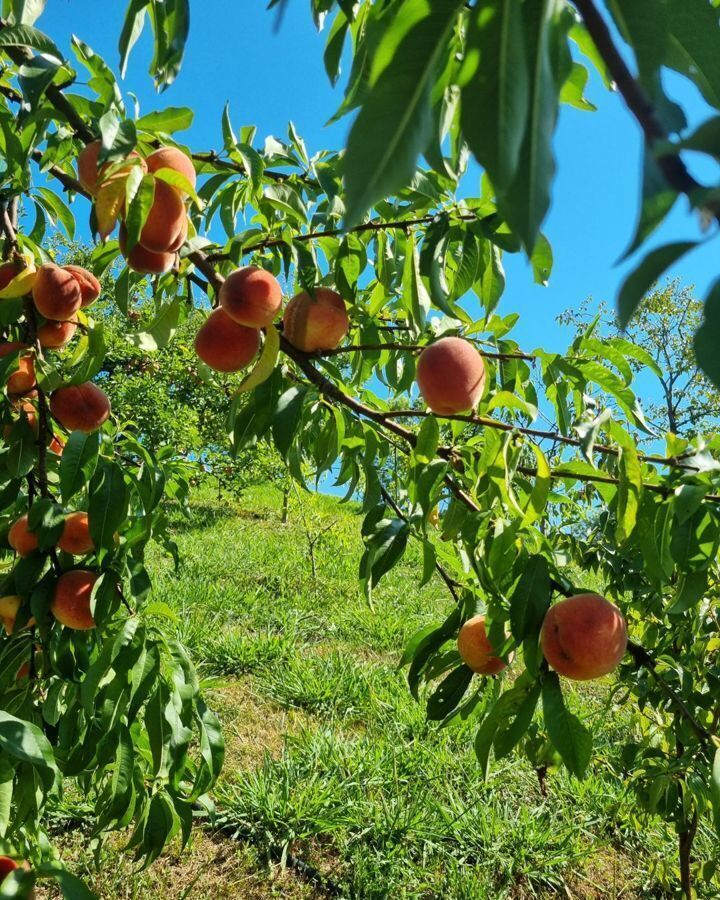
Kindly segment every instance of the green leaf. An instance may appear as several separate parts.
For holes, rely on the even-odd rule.
[[[344,159],[344,178],[346,193],[346,227],[351,228],[378,201],[391,195],[406,185],[415,173],[418,157],[431,138],[432,116],[430,97],[433,79],[446,48],[451,30],[463,5],[462,0],[404,0],[392,16],[373,57],[369,87],[360,112],[351,129]]]
[[[716,108],[720,108],[720,58],[717,51],[718,13],[706,0],[683,0],[683,3],[669,2],[664,4],[667,17],[668,44],[665,62],[695,83],[706,101]]]
[[[41,730],[35,725],[17,718],[4,710],[0,710],[0,751],[11,758],[28,763],[38,770],[38,774],[42,780],[46,790],[50,790],[54,784],[59,773],[56,764],[51,744]]]
[[[96,548],[112,548],[114,544],[114,535],[125,519],[127,513],[128,493],[122,470],[118,464],[105,460],[101,460],[89,486],[89,505],[88,510],[90,534]]]
[[[128,255],[137,245],[153,204],[155,193],[155,180],[153,175],[149,174],[143,176],[141,168],[137,167],[128,177],[128,194],[126,200],[127,213],[125,218],[126,234],[126,251]],[[135,190],[131,191],[130,183],[133,177],[140,177]]]
[[[553,745],[560,755],[569,771],[577,777],[582,779],[590,762],[592,751],[592,736],[576,716],[569,711],[565,705],[559,679],[556,673],[548,672],[543,676],[542,689],[543,710],[546,729]]]
[[[74,239],[75,231],[75,220],[72,212],[59,195],[42,186],[35,189],[36,193],[36,198],[41,204],[54,222],[59,223],[62,227],[70,240]]]
[[[427,704],[427,717],[432,721],[438,721],[443,719],[447,716],[457,707],[472,681],[473,673],[467,666],[461,665],[446,676],[430,697]]]
[[[147,8],[152,0],[130,0],[126,12],[119,40],[120,66],[121,77],[125,78],[129,56],[132,49],[143,30]]]
[[[292,443],[299,421],[306,392],[305,388],[294,386],[283,393],[278,401],[272,424],[273,436],[275,444],[282,456],[286,456]]]
[[[554,177],[555,165],[552,149],[552,140],[558,114],[560,92],[571,70],[572,63],[568,47],[567,34],[573,19],[562,0],[538,0],[524,5],[527,63],[531,86],[527,123],[515,179],[502,190],[496,186],[498,209],[513,231],[520,236],[529,255],[533,252],[541,226],[550,204],[551,185]]]
[[[669,213],[677,199],[678,194],[668,183],[652,153],[646,148],[644,154],[642,196],[640,213],[634,237],[619,261],[623,261],[635,252],[640,246],[656,229],[664,220]]]
[[[620,546],[626,542],[636,526],[642,490],[642,470],[636,447],[632,441],[627,441],[625,445],[620,447],[620,452],[618,469],[619,483],[617,494],[616,524],[616,538]]]
[[[544,556],[531,555],[525,564],[521,575],[510,600],[510,620],[513,638],[519,643],[527,637],[539,634],[543,619],[550,605],[551,593],[551,584],[548,563]]]
[[[183,298],[177,293],[170,302],[163,305],[146,331],[130,334],[126,336],[129,343],[138,348],[150,352],[154,352],[167,346],[176,332],[183,309]]]
[[[62,54],[51,39],[42,32],[32,26],[20,24],[0,29],[0,48],[17,46],[30,48],[53,57],[60,62],[64,62]]]
[[[98,163],[109,162],[114,162],[125,159],[135,147],[137,142],[135,123],[129,119],[120,119],[115,109],[111,109],[101,117],[98,123],[101,134],[102,144],[98,159]]]
[[[461,75],[464,85],[462,92],[462,126],[464,135],[475,157],[487,172],[496,191],[503,194],[512,182],[517,172],[530,103],[530,81],[524,43],[521,0],[492,0],[476,5],[470,14],[464,66]]]
[[[537,680],[526,685],[517,683],[507,694],[517,695],[517,699],[507,711],[505,721],[500,724],[493,741],[493,748],[497,759],[501,759],[509,754],[520,741],[525,734],[533,718],[541,692],[541,684]]]
[[[153,133],[162,133],[169,134],[190,128],[194,119],[194,111],[187,107],[169,107],[165,109],[149,113],[138,118],[135,123],[138,130],[147,131]]]
[[[276,327],[271,324],[267,327],[261,353],[251,372],[244,378],[236,390],[237,394],[253,390],[270,377],[276,366],[280,348],[280,334]]]
[[[651,251],[634,271],[625,279],[618,296],[618,318],[622,328],[626,328],[643,299],[652,286],[663,273],[680,258],[696,246],[696,241],[683,241],[665,245]]]
[[[720,279],[713,284],[705,301],[703,320],[694,337],[694,347],[697,363],[700,368],[716,387],[720,387],[720,354],[717,349],[720,344]]]

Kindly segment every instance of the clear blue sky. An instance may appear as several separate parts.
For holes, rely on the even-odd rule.
[[[147,34],[135,48],[122,90],[136,93],[144,113],[167,105],[190,106],[196,112],[193,130],[177,136],[202,149],[221,147],[220,119],[225,102],[229,100],[234,125],[255,124],[261,141],[268,133],[283,136],[291,118],[311,151],[342,146],[350,120],[323,127],[340,102],[342,88],[331,89],[322,65],[323,36],[316,33],[305,0],[291,0],[279,33],[274,33],[275,13],[266,11],[260,0],[191,0],[193,18],[185,63],[176,83],[162,95],[156,95],[147,72],[150,44]],[[637,216],[641,144],[639,132],[617,95],[609,94],[595,77],[588,94],[600,109],[593,114],[563,107],[556,143],[559,171],[553,207],[545,228],[555,253],[555,268],[548,288],[535,286],[526,264],[518,257],[505,256],[508,284],[499,312],[520,311],[522,319],[515,336],[528,348],[564,349],[567,338],[554,323],[555,315],[590,296],[612,302],[628,266],[613,265],[629,241]],[[91,0],[49,0],[47,9],[37,24],[70,56],[69,38],[74,32],[113,65],[117,66],[117,39],[126,3]],[[681,262],[674,273],[703,293],[718,275],[718,246],[715,240]],[[687,213],[687,205],[682,199],[651,245],[700,235],[696,220]],[[673,93],[690,104],[692,118],[700,121],[707,112],[695,95],[673,82]],[[477,175],[469,175],[463,193],[477,193]]]

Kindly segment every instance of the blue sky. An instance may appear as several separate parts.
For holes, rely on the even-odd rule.
[[[146,34],[134,51],[122,90],[136,93],[143,113],[169,105],[188,106],[196,111],[193,129],[178,136],[200,150],[221,146],[220,120],[224,104],[229,101],[234,125],[256,124],[260,141],[268,134],[284,135],[290,118],[312,152],[325,147],[342,147],[350,120],[323,127],[340,102],[342,91],[330,87],[321,62],[324,36],[316,34],[306,0],[291,0],[279,33],[274,33],[275,15],[259,0],[191,0],[193,16],[185,63],[176,84],[158,97],[147,74],[150,44]],[[632,233],[637,216],[641,146],[639,130],[616,95],[609,93],[595,76],[587,96],[600,107],[594,114],[563,107],[556,142],[556,154],[559,166],[553,206],[545,228],[555,253],[555,267],[548,287],[535,286],[526,263],[519,257],[506,256],[507,288],[500,307],[500,313],[520,312],[522,319],[514,335],[527,348],[563,349],[569,336],[555,325],[555,315],[589,297],[613,301],[628,265],[615,266]],[[47,9],[37,24],[70,56],[70,36],[74,32],[116,68],[117,42],[126,2],[89,0],[49,0]],[[714,241],[680,262],[674,273],[704,293],[718,274],[718,244]],[[696,220],[687,213],[687,204],[681,200],[651,245],[701,236]],[[688,104],[692,120],[700,121],[709,113],[694,93],[676,80],[671,85],[672,95]],[[471,172],[462,191],[468,195],[479,192],[477,173]]]

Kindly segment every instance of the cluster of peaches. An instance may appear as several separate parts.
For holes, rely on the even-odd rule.
[[[185,193],[160,177],[154,177],[153,200],[137,244],[128,252],[126,227],[124,221],[126,213],[124,192],[128,175],[132,167],[139,166],[143,174],[153,175],[163,170],[170,170],[182,176],[194,191],[196,183],[196,173],[192,162],[185,153],[173,147],[161,147],[143,159],[137,151],[132,151],[126,160],[118,163],[98,165],[102,142],[96,141],[87,145],[80,154],[77,161],[79,181],[95,200],[99,218],[100,209],[110,208],[109,220],[100,230],[103,237],[107,237],[114,227],[117,215],[121,221],[119,235],[120,248],[130,269],[142,274],[161,274],[172,270],[177,254],[188,236],[188,222]]]
[[[0,265],[0,289],[7,288],[22,275],[24,285],[28,286],[36,313],[42,317],[37,329],[37,339],[42,349],[58,349],[70,342],[79,324],[76,317],[78,311],[94,302],[100,295],[100,284],[91,273],[78,266],[46,264],[31,273],[14,263]],[[51,393],[49,407],[54,422],[66,432],[79,431],[90,433],[100,428],[110,415],[110,403],[104,392],[90,381],[82,384],[61,386]],[[8,376],[6,388],[15,415],[24,418],[33,432],[39,436],[35,363],[35,350],[23,342],[0,343],[0,357],[18,353],[17,369]],[[74,629],[94,628],[89,597],[97,576],[89,570],[71,570],[60,576],[50,609],[58,621]],[[72,556],[84,556],[94,551],[87,513],[75,510],[67,515],[57,545],[58,549]],[[38,549],[38,537],[31,529],[26,514],[13,523],[8,533],[8,543],[19,556],[25,557]],[[8,634],[13,632],[21,601],[16,595],[0,596],[0,618]],[[48,428],[48,450],[60,456],[63,452],[64,440],[53,428]],[[10,437],[15,426],[15,422],[5,427],[5,436]]]

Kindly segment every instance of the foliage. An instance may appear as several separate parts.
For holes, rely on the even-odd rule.
[[[268,323],[261,353],[247,380],[206,373],[211,391],[227,402],[227,432],[233,452],[271,443],[299,482],[331,473],[348,497],[363,497],[361,582],[369,600],[414,542],[422,551],[421,585],[438,573],[449,591],[447,611],[412,637],[402,658],[412,695],[425,698],[428,718],[443,725],[469,719],[481,772],[518,748],[540,772],[559,757],[573,776],[584,778],[593,758],[592,733],[574,712],[567,690],[539,653],[539,630],[551,602],[592,584],[622,607],[632,638],[616,682],[645,715],[642,736],[618,736],[638,804],[679,831],[681,888],[690,897],[691,850],[699,823],[720,822],[717,751],[720,696],[717,644],[720,439],[665,435],[665,456],[639,452],[637,435],[648,431],[628,358],[653,367],[647,350],[620,337],[580,334],[565,353],[519,349],[511,334],[517,317],[496,312],[504,288],[503,253],[526,249],[538,283],[549,279],[553,252],[539,231],[548,203],[554,163],[550,143],[559,100],[582,104],[583,70],[573,63],[566,41],[570,33],[589,57],[619,69],[589,0],[577,0],[587,31],[562,0],[508,1],[471,6],[426,1],[366,2],[339,10],[335,31],[353,34],[354,62],[344,109],[360,107],[346,155],[323,150],[312,157],[294,129],[259,146],[253,127],[235,128],[225,110],[222,153],[192,152],[199,188],[172,168],[144,176],[140,159],[192,123],[192,111],[172,108],[133,118],[110,67],[77,38],[71,49],[91,78],[82,92],[69,89],[76,72],[47,36],[26,23],[0,27],[0,51],[6,59],[0,113],[5,159],[0,201],[6,255],[22,266],[20,295],[34,266],[48,259],[46,231],[58,225],[72,238],[77,210],[106,238],[121,216],[129,260],[147,226],[160,181],[187,196],[191,227],[172,268],[154,279],[126,339],[148,359],[182,336],[199,290],[214,301],[226,275],[246,261],[283,276],[290,290],[336,286],[351,317],[344,345],[308,355]],[[43,663],[2,699],[0,735],[7,845],[32,857],[33,877],[47,875],[43,807],[64,777],[74,779],[95,806],[99,833],[134,824],[131,846],[148,863],[180,829],[186,841],[193,803],[213,785],[222,759],[222,741],[183,649],[156,624],[143,551],[152,538],[174,553],[161,504],[163,493],[183,499],[188,468],[172,444],[153,452],[116,416],[92,437],[71,433],[61,463],[44,449],[51,421],[45,395],[64,383],[103,380],[109,344],[101,315],[85,314],[69,359],[41,353],[33,304],[6,298],[1,308],[6,335],[32,345],[38,376],[39,440],[23,419],[4,434],[2,502],[7,523],[28,511],[40,542],[28,558],[7,557],[6,587],[24,601],[13,633],[0,643],[2,677],[12,685],[19,659],[39,640]],[[474,412],[435,416],[419,402],[415,388],[416,354],[441,335],[460,334],[480,351],[485,367],[484,391]],[[54,552],[64,508],[87,506],[97,550],[86,561],[101,577],[92,607],[99,627],[91,632],[68,632],[46,614],[60,572],[73,563]],[[662,2],[666,31],[695,51],[692,68],[664,38],[641,66],[643,85],[659,103],[658,67],[678,67],[713,97],[708,45],[717,59],[717,12],[698,0],[680,17]],[[514,662],[515,680],[474,678],[455,649],[458,629],[474,613],[483,612],[495,654]],[[626,321],[651,283],[689,247],[684,243],[655,251],[623,287],[620,313]],[[74,174],[73,162],[94,139],[103,170],[94,199]],[[114,304],[128,321],[144,278],[123,266],[115,278]],[[466,155],[465,139],[486,170],[479,198],[456,191]],[[98,276],[120,263],[120,243],[112,238],[93,249],[88,264]],[[657,163],[676,192],[680,145],[665,148]],[[175,66],[153,5],[162,79]],[[406,459],[391,493],[378,475],[399,453]],[[641,229],[645,236],[664,208],[654,192]],[[5,391],[20,362],[12,351],[0,366]],[[653,152],[665,131],[656,121],[647,138]],[[17,232],[17,206],[35,224]],[[620,29],[639,48],[631,18]],[[712,879],[715,861],[707,859],[701,875]],[[7,425],[14,411],[9,397],[2,410]],[[551,421],[544,431],[533,424],[540,413]],[[432,168],[415,168],[421,150]],[[33,614],[35,632],[18,630]],[[631,87],[613,71],[626,99]]]

